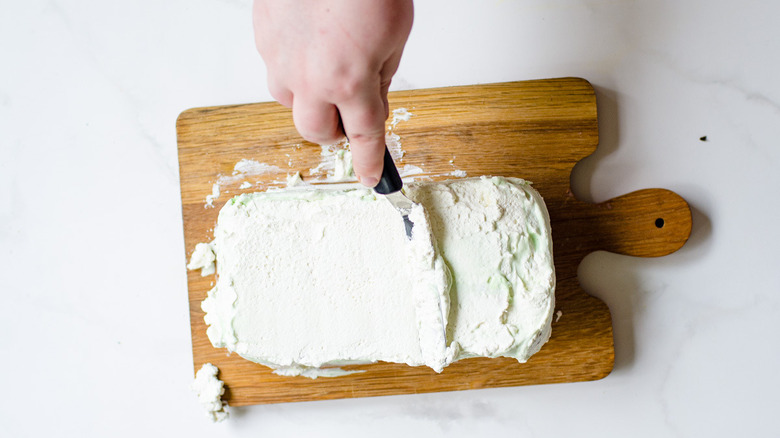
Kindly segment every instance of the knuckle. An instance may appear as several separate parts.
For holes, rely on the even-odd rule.
[[[334,100],[341,101],[347,101],[352,99],[364,92],[368,84],[369,75],[361,68],[351,67],[344,67],[335,69],[325,76],[333,78],[333,80],[329,81],[331,85],[328,87],[327,92]]]
[[[341,82],[334,92],[336,94],[336,98],[340,100],[349,100],[353,98],[358,95],[361,90],[363,86],[362,80],[355,78],[347,78],[342,82]]]
[[[378,143],[383,142],[384,138],[383,133],[379,134],[375,133],[357,132],[359,133],[352,133],[349,137],[351,142],[359,143],[363,144],[370,143]]]

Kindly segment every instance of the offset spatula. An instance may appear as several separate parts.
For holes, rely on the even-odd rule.
[[[385,148],[383,172],[378,184],[374,187],[374,191],[379,194],[384,195],[399,212],[402,216],[404,223],[407,237],[411,240],[413,224],[409,218],[413,203],[402,193],[403,183],[390,153],[386,146]]]

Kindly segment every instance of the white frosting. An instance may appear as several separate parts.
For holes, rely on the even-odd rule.
[[[214,208],[213,202],[220,197],[223,186],[232,184],[249,176],[255,176],[267,173],[278,172],[282,170],[277,166],[248,159],[242,159],[234,165],[234,169],[231,175],[225,175],[219,174],[217,180],[212,186],[212,193],[206,196],[204,208]],[[241,189],[245,189],[251,187],[252,183],[248,181],[243,181],[239,187]]]
[[[227,348],[250,360],[277,368],[287,366],[320,367],[326,365],[386,361],[428,366],[439,371],[447,364],[444,331],[446,323],[447,276],[443,262],[436,255],[423,209],[417,205],[409,216],[415,223],[413,239],[406,239],[402,218],[388,202],[366,188],[342,191],[312,190],[282,190],[240,195],[228,202],[219,215],[214,244],[220,269],[217,283],[203,303],[209,338],[215,346]]]
[[[320,368],[314,367],[292,366],[282,367],[274,369],[273,373],[282,376],[301,376],[313,379],[320,377],[338,377],[346,375],[365,372],[364,370],[346,370],[336,367]]]
[[[198,243],[191,257],[190,263],[186,267],[191,270],[197,269],[201,269],[201,276],[207,276],[215,273],[215,264],[216,256],[210,243]]]
[[[543,200],[524,180],[514,178],[482,177],[434,183],[413,183],[408,185],[407,193],[412,200],[425,206],[441,254],[452,272],[451,298],[452,304],[449,315],[448,337],[458,345],[457,359],[476,356],[489,357],[512,357],[523,363],[549,339],[554,302],[555,280],[549,219]]]
[[[206,196],[205,200],[206,200],[204,207],[209,209],[209,207],[213,208],[213,201],[219,198],[220,194],[220,184],[215,182],[212,186],[212,193]]]
[[[288,175],[286,179],[286,186],[289,187],[295,187],[304,185],[300,172],[296,172]]]
[[[397,108],[392,111],[393,118],[390,124],[390,130],[394,129],[400,121],[409,121],[413,113],[408,112],[407,108]]]
[[[220,399],[224,393],[224,383],[217,378],[218,368],[210,363],[205,363],[196,374],[196,377],[191,386],[193,390],[197,395],[199,401],[203,406],[209,419],[214,422],[224,421],[229,415],[228,409],[228,404]]]
[[[414,223],[412,240],[406,238],[402,218],[385,199],[366,189],[329,190],[317,189],[289,189],[240,195],[230,200],[220,212],[213,245],[217,255],[218,281],[202,305],[211,343],[278,370],[282,375],[340,375],[342,370],[312,371],[318,367],[384,361],[428,366],[438,372],[454,360],[476,356],[512,356],[522,363],[549,339],[554,299],[554,275],[549,220],[542,198],[524,180],[481,177],[434,183],[428,182],[407,184],[407,194],[417,204],[409,217]]]
[[[232,175],[240,177],[244,177],[252,175],[259,175],[272,172],[276,172],[282,170],[277,166],[248,159],[242,159],[235,164]]]
[[[352,155],[350,151],[345,149],[342,149],[337,151],[335,155],[333,181],[346,181],[353,180],[355,177],[352,161]]]

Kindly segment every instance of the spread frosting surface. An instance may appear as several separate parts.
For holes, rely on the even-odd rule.
[[[448,296],[448,283],[444,265],[434,249],[430,231],[422,207],[416,206],[409,217],[416,223],[412,240],[406,238],[402,219],[389,203],[367,189],[347,190],[284,190],[241,195],[232,199],[220,212],[213,245],[216,250],[219,275],[216,285],[202,305],[207,314],[208,336],[215,346],[227,348],[250,360],[276,368],[293,366],[316,367],[331,365],[385,361],[429,366],[440,371],[444,365],[446,304],[440,301]]]
[[[402,219],[388,201],[366,189],[295,188],[238,195],[221,209],[213,243],[207,248],[216,254],[218,280],[202,305],[212,345],[234,351],[248,359],[276,369],[279,374],[313,377],[343,375],[339,370],[326,367],[382,361],[428,366],[438,372],[455,360],[477,356],[508,356],[523,362],[548,340],[554,305],[554,277],[549,221],[543,200],[527,182],[515,178],[485,177],[438,182],[407,183],[405,192],[416,204],[409,218],[415,223],[411,240],[406,238]]]
[[[548,213],[541,197],[526,181],[516,178],[482,177],[446,181],[439,183],[413,183],[408,186],[408,197],[425,206],[439,250],[452,273],[448,336],[458,348],[456,360],[469,357],[512,357],[523,363],[549,339],[554,305],[555,276],[552,255],[552,244]]]

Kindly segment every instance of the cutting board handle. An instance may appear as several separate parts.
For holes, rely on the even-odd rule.
[[[692,225],[690,208],[686,201],[674,192],[664,189],[643,189],[597,204],[584,204],[583,212],[590,231],[592,250],[601,250],[638,257],[655,257],[667,255],[674,252],[683,246],[690,235]]]

